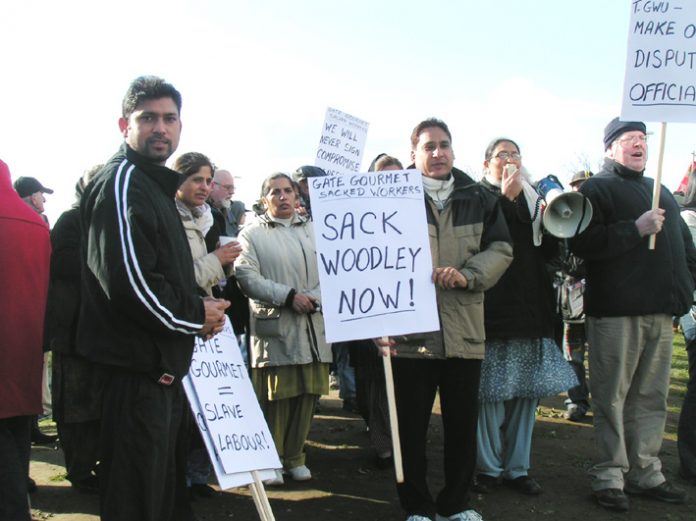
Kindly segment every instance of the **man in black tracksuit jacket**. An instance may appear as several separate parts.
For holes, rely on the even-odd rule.
[[[176,455],[185,403],[181,379],[188,371],[196,334],[210,334],[221,330],[227,301],[204,300],[197,289],[189,246],[174,203],[174,195],[180,183],[180,175],[162,165],[177,147],[181,126],[179,118],[181,97],[174,87],[155,77],[141,77],[134,81],[124,99],[123,116],[118,123],[126,142],[85,190],[80,207],[82,230],[82,299],[77,337],[77,351],[103,368],[104,378],[100,448],[100,508],[102,520],[161,521],[192,519],[192,514],[185,499],[184,464]]]

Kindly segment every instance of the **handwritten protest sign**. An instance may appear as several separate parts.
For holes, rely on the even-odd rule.
[[[421,175],[416,169],[312,178],[309,184],[313,212],[323,309],[327,340],[331,342],[437,330],[439,326],[434,285],[431,280],[432,268]]]
[[[274,469],[282,467],[272,438],[245,368],[230,322],[227,318],[224,330],[210,340],[196,339],[193,356],[188,375],[184,380],[184,385],[190,404],[214,466],[221,487],[226,488],[251,483],[253,479],[250,471],[262,469]],[[274,470],[261,472],[262,479],[275,477]]]
[[[696,122],[696,3],[692,0],[662,1],[632,0],[631,5],[631,14],[621,119],[668,122]]]
[[[332,108],[328,107],[316,157],[315,165],[321,168],[330,175],[353,173],[359,172],[363,154],[369,124],[355,117]]]

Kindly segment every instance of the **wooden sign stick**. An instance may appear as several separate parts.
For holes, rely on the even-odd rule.
[[[660,139],[658,160],[656,176],[655,175],[654,183],[652,205],[652,210],[658,209],[659,205],[663,160],[664,155],[666,130],[667,122],[661,122]],[[649,237],[649,250],[654,250],[655,248],[656,235],[654,234]]]
[[[394,459],[394,465],[397,483],[404,483],[403,469],[400,445],[400,441],[394,388],[391,356],[388,346],[382,357],[384,369],[387,394],[393,455]],[[388,337],[382,337],[383,341],[388,342]]]
[[[255,469],[252,473],[254,480],[249,486],[255,504],[261,521],[275,521],[275,519],[271,507],[262,482],[258,473]]]

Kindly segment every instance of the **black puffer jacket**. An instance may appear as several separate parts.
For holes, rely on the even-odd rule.
[[[82,299],[77,337],[77,351],[94,362],[155,375],[166,371],[179,378],[187,372],[190,364],[195,334],[203,327],[205,314],[201,297],[196,286],[190,248],[173,199],[182,177],[172,170],[151,163],[124,144],[87,188],[82,198],[80,209],[82,228]]]
[[[696,276],[696,253],[688,227],[681,218],[679,206],[665,186],[661,186],[659,207],[665,210],[665,221],[662,231],[656,235],[656,246],[654,250],[648,250],[648,237],[640,237],[635,221],[645,212],[651,209],[654,180],[643,176],[642,172],[633,171],[610,159],[605,159],[603,170],[583,184],[580,191],[590,200],[593,208],[593,218],[587,229],[570,243],[572,251],[586,261],[586,291],[584,297],[585,313],[590,316],[636,316],[661,313],[681,316],[690,308]]]

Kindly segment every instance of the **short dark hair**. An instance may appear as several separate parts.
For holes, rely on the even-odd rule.
[[[178,157],[174,163],[173,169],[187,178],[199,171],[202,167],[207,166],[211,169],[211,175],[215,171],[215,167],[211,160],[208,157],[201,153],[195,152],[188,152]]]
[[[171,98],[175,104],[180,115],[182,104],[182,97],[178,90],[172,85],[161,78],[149,75],[150,76],[141,76],[132,81],[123,99],[122,106],[122,115],[124,119],[128,119],[142,101],[149,100],[167,98]]]
[[[504,142],[508,142],[514,145],[517,149],[518,153],[521,153],[521,150],[518,144],[513,140],[509,138],[503,137],[499,137],[492,140],[486,148],[485,151],[485,156],[484,154],[486,160],[490,160],[495,149],[499,144]]]
[[[446,123],[439,119],[433,117],[422,121],[413,129],[411,136],[411,142],[412,148],[416,148],[419,139],[419,135],[427,128],[437,127],[443,130],[447,135],[451,143],[452,139],[451,133]]]

